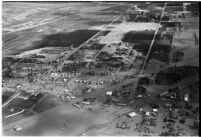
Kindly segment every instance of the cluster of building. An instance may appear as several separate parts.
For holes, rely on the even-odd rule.
[[[77,79],[73,81],[78,84],[82,84],[87,85],[91,87],[99,85],[103,85],[105,83],[102,81],[95,81],[85,80],[81,80]]]

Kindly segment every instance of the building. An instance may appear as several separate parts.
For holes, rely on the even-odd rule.
[[[131,112],[127,115],[132,118],[138,115],[136,114],[138,113],[133,112]]]
[[[184,94],[184,101],[188,102],[189,100],[189,95],[188,94]]]
[[[112,91],[108,91],[107,90],[106,95],[111,96],[112,95]]]

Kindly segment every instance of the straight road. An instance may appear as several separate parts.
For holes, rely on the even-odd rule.
[[[160,24],[161,26],[161,21],[164,14],[165,9],[167,4],[167,2],[166,2],[161,14],[160,21],[159,22],[156,30],[153,38],[151,42],[150,47],[146,56],[141,70],[138,76],[141,76],[143,74],[145,66],[146,66],[146,63],[152,48],[157,34],[159,29]]]

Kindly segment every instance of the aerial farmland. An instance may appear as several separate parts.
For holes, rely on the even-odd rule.
[[[2,6],[2,119],[2,131],[4,136],[199,136],[199,2],[136,2],[121,2],[115,1],[111,2],[97,1],[70,2],[56,1],[25,2],[3,1]]]

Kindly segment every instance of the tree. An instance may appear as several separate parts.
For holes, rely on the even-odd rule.
[[[182,124],[186,123],[185,122],[185,119],[183,119],[185,118],[181,119],[178,121]]]

